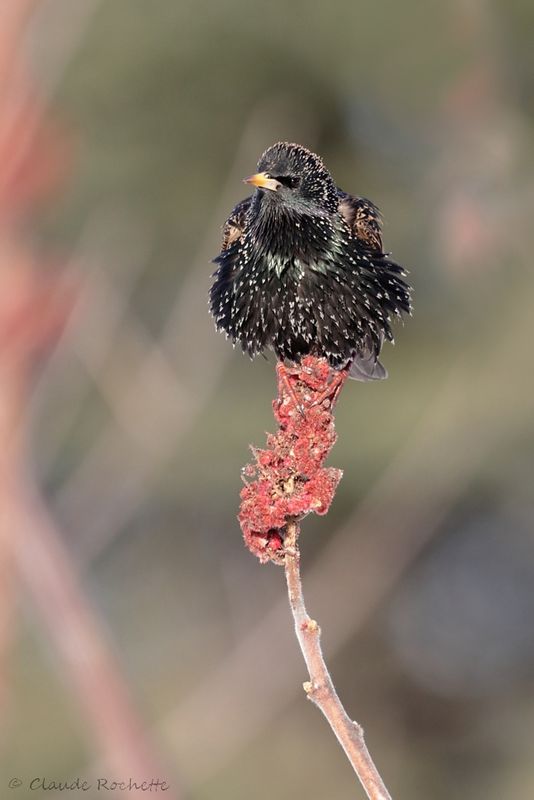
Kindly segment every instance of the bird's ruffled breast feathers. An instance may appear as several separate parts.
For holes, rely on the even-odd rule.
[[[211,309],[217,324],[234,342],[238,341],[251,356],[270,346],[282,357],[293,360],[315,348],[325,353],[334,366],[343,366],[356,351],[371,348],[379,352],[383,338],[392,340],[391,317],[410,310],[410,290],[403,280],[404,270],[382,253],[372,253],[364,248],[341,225],[338,230],[330,224],[295,227],[290,251],[275,247],[276,225],[270,246],[258,246],[256,237],[250,231],[221,253],[214,261],[219,265],[211,292]],[[262,230],[260,239],[264,244],[270,237]]]

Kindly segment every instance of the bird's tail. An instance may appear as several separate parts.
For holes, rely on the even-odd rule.
[[[364,382],[375,380],[382,380],[387,378],[388,374],[386,369],[374,354],[370,354],[362,355],[356,354],[349,368],[349,377],[356,380]]]

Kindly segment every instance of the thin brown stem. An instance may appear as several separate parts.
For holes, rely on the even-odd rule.
[[[295,624],[296,635],[309,673],[310,680],[304,683],[303,687],[308,697],[315,703],[325,716],[349,760],[370,800],[391,800],[391,797],[373,761],[365,743],[363,729],[359,724],[349,718],[338,696],[322,654],[320,639],[320,629],[316,621],[309,617],[304,602],[300,572],[300,555],[298,542],[299,526],[298,522],[294,520],[288,523],[284,540],[285,550],[285,570],[290,604]]]

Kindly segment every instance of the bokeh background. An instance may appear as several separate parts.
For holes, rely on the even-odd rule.
[[[43,794],[29,791],[30,779],[161,777],[173,798],[363,798],[329,728],[300,689],[307,676],[292,631],[281,568],[259,565],[244,549],[236,520],[241,467],[273,424],[270,405],[275,389],[273,359],[250,362],[215,334],[205,301],[223,224],[264,147],[284,138],[319,151],[342,188],[374,199],[385,213],[385,244],[410,271],[415,290],[415,313],[383,355],[391,377],[379,385],[347,384],[337,410],[338,442],[330,460],[346,472],[328,518],[306,520],[302,541],[304,585],[309,610],[322,624],[324,649],[345,707],[365,728],[369,746],[395,798],[496,800],[534,796],[534,503],[533,236],[534,6],[526,0],[455,0],[451,2],[245,2],[241,0],[4,0],[0,20],[0,696],[2,712],[2,784],[19,777],[18,797]]]

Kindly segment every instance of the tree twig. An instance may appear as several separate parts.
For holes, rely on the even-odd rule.
[[[300,575],[299,520],[311,512],[326,515],[342,475],[341,470],[323,466],[336,440],[333,411],[341,389],[348,375],[346,371],[335,372],[325,359],[308,354],[298,366],[288,367],[282,363],[277,363],[278,397],[273,404],[274,415],[279,425],[277,433],[268,435],[266,449],[252,448],[255,462],[244,467],[239,519],[247,547],[263,563],[269,561],[284,565],[291,609],[294,617],[296,634],[311,678],[303,686],[308,696],[322,711],[345,752],[370,800],[392,800],[366,747],[361,726],[348,717],[339,699],[322,655],[319,625],[308,616],[304,602]]]
[[[310,618],[305,608],[300,571],[300,554],[298,542],[299,525],[296,520],[288,522],[284,539],[285,561],[285,571],[290,605],[294,620],[296,634],[311,680],[304,682],[303,687],[308,697],[315,703],[325,716],[357,775],[367,795],[370,800],[391,800],[391,797],[373,761],[365,743],[363,729],[359,724],[349,718],[338,696],[323,656],[320,641],[320,629],[316,621]]]

